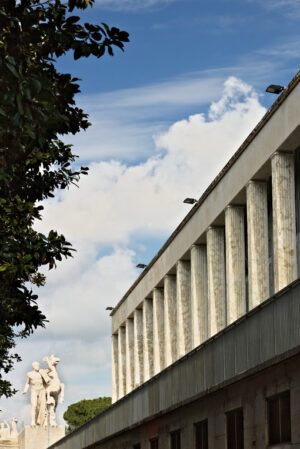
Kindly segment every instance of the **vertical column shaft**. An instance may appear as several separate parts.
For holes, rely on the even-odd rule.
[[[112,403],[116,402],[118,399],[118,378],[119,374],[118,369],[118,335],[114,334],[112,336]]]
[[[125,333],[125,328],[124,326],[120,326],[118,330],[118,359],[119,381],[119,398],[123,397],[126,393],[126,354]]]
[[[207,251],[205,245],[193,245],[191,249],[191,296],[192,318],[192,330],[193,338],[192,347],[196,347],[206,340],[207,336]]]
[[[208,336],[210,337],[225,327],[226,322],[225,307],[226,302],[225,283],[225,256],[224,252],[225,250],[224,227],[210,227],[207,232],[207,258],[208,280]]]
[[[247,203],[247,224],[248,246],[248,277],[249,307],[250,310],[269,297],[269,262],[268,239],[268,215],[267,192],[267,186],[266,182],[258,181],[250,181],[246,187]]]
[[[153,308],[152,299],[145,298],[143,305],[143,341],[144,363],[144,382],[146,382],[149,378],[153,376]]]
[[[164,295],[163,289],[155,288],[153,291],[153,363],[154,375],[164,369],[165,365],[165,361],[164,352],[165,348],[164,339]]]
[[[143,364],[144,360],[143,355],[143,313],[141,309],[136,309],[134,312],[134,383],[135,387],[139,386],[143,382],[144,376],[144,369]]]
[[[129,317],[126,321],[126,393],[128,393],[133,390],[134,386],[134,326],[133,319]]]
[[[296,234],[295,213],[295,188],[294,165],[294,155],[290,153],[276,152],[272,158],[272,194],[273,216],[273,231],[274,253],[274,276],[275,292],[283,288],[297,278]]]
[[[191,326],[192,328],[191,313],[190,274],[190,262],[186,261],[179,260],[177,263],[177,277],[176,275],[177,283],[177,334],[178,338],[177,345],[177,359],[183,356],[192,349]]]
[[[228,206],[225,210],[225,228],[226,250],[226,284],[227,316],[227,324],[229,324],[236,320],[241,316],[246,313],[246,300],[245,277],[245,239],[244,216],[244,206]]]
[[[177,318],[176,295],[176,277],[172,275],[166,275],[164,279],[164,298],[165,312],[164,316],[165,320],[164,327],[165,349],[165,366],[169,366],[171,364],[176,360],[177,356]]]

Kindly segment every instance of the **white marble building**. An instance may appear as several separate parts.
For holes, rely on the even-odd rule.
[[[297,263],[295,185],[299,191],[299,181],[295,184],[295,159],[300,157],[295,152],[300,145],[299,127],[300,109],[299,75],[275,104],[272,113],[268,112],[178,227],[112,312],[112,388],[113,402],[119,399],[214,335],[296,279],[298,275]]]

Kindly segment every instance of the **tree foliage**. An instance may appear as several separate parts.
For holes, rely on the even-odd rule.
[[[58,261],[71,256],[73,250],[66,238],[52,229],[47,236],[34,230],[34,220],[41,220],[41,201],[54,196],[55,189],[64,189],[79,180],[80,175],[87,174],[87,167],[74,168],[75,156],[72,152],[72,148],[61,140],[61,136],[87,129],[90,124],[87,115],[75,105],[74,96],[79,90],[78,80],[67,73],[59,73],[55,66],[56,59],[71,50],[75,59],[92,55],[100,58],[107,52],[112,56],[114,47],[123,48],[128,39],[128,33],[106,25],[80,24],[80,17],[70,14],[74,8],[86,8],[90,0],[70,0],[66,5],[60,0],[1,0],[0,7],[0,286],[0,395],[11,396],[15,391],[9,382],[3,379],[3,373],[8,373],[19,356],[13,353],[16,336],[26,337],[38,327],[45,325],[46,318],[38,308],[36,295],[32,290],[32,285],[39,287],[45,284],[45,276],[40,270],[43,265],[52,270]]]
[[[89,420],[106,409],[111,405],[111,397],[98,397],[100,398],[89,400],[82,400],[69,406],[63,416],[68,425],[68,433],[74,430],[78,427],[82,425]]]

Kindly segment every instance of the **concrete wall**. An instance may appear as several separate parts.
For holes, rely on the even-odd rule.
[[[300,352],[300,280],[297,280],[243,317],[154,377],[146,383],[121,399],[106,411],[89,422],[84,426],[52,446],[53,449],[81,449],[89,447],[113,448],[118,446],[99,446],[100,442],[119,433],[139,425],[144,422],[146,427],[156,418],[177,409],[182,405],[205,396],[210,392],[215,391],[265,368],[271,364],[289,358],[292,352]],[[222,439],[222,423],[216,425],[220,430],[220,442]],[[181,422],[175,419],[174,423],[178,426]],[[232,393],[231,402],[237,396]]]
[[[290,390],[292,444],[283,444],[275,445],[276,449],[300,449],[300,356],[281,363],[260,373],[210,394],[205,397],[158,418],[105,442],[95,445],[94,449],[132,449],[134,444],[141,443],[141,449],[150,449],[149,439],[159,436],[159,447],[163,449],[170,449],[170,432],[181,429],[181,449],[195,449],[194,423],[208,419],[208,443],[210,449],[227,449],[226,422],[226,412],[239,408],[243,408],[244,427],[244,449],[264,449],[268,447],[267,411],[266,398],[285,391]]]

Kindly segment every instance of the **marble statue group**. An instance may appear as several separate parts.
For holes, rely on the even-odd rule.
[[[31,426],[49,426],[56,426],[56,417],[55,413],[57,405],[59,399],[61,403],[64,401],[64,384],[60,382],[56,367],[60,360],[57,356],[51,355],[50,357],[46,357],[42,360],[47,364],[48,368],[41,370],[39,362],[33,362],[32,365],[33,370],[27,373],[27,379],[23,393],[26,394],[31,386]]]
[[[0,440],[4,440],[17,439],[18,437],[17,424],[18,420],[15,418],[13,418],[11,423],[11,427],[7,421],[4,421],[0,423]]]

